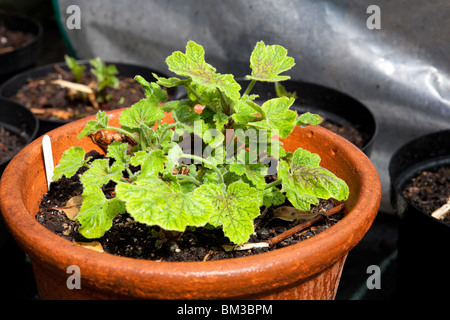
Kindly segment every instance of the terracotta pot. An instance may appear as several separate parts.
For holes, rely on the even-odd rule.
[[[378,211],[381,195],[381,185],[377,171],[364,153],[344,139],[322,128],[298,127],[285,142],[286,149],[292,151],[300,146],[321,155],[323,164],[349,183],[350,196],[346,203],[346,216],[334,226],[315,236],[298,244],[270,252],[248,257],[217,261],[197,262],[159,262],[120,257],[83,248],[57,236],[38,223],[34,217],[38,209],[41,198],[47,190],[43,164],[40,138],[33,142],[14,158],[5,171],[0,186],[0,205],[6,223],[17,242],[28,254],[32,264],[41,299],[138,299],[142,298],[163,299],[334,299],[347,254],[361,239],[370,227]],[[63,151],[70,146],[78,145],[88,151],[94,149],[99,150],[88,138],[76,139],[88,118],[70,123],[48,133],[53,141],[54,162],[58,162]],[[81,274],[81,289],[67,289],[66,282],[71,273],[66,270],[72,265],[79,266]],[[117,123],[121,110],[110,112],[111,123]]]

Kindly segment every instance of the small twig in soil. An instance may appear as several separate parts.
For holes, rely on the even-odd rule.
[[[210,250],[205,256],[203,259],[203,262],[207,261],[209,258],[214,252],[213,250]]]
[[[0,54],[6,53],[14,50],[14,47],[10,46],[9,47],[1,48],[0,50]]]
[[[437,219],[444,219],[446,215],[450,213],[450,196],[448,199],[447,197],[447,202],[442,206],[434,211],[431,215],[433,217]]]
[[[59,66],[56,63],[54,66],[55,70],[61,74],[66,75],[67,77],[71,75],[71,73],[63,69]]]
[[[99,109],[99,106],[95,96],[95,91],[91,88],[89,86],[60,79],[56,80],[51,81],[51,83],[60,85],[60,86],[64,87],[80,92],[86,93],[88,97],[89,100],[94,108]]]
[[[327,218],[339,212],[344,208],[344,204],[340,204],[325,212],[320,214],[314,218],[296,226],[272,238],[264,241],[268,243],[270,247],[271,247],[280,242],[291,236],[321,220],[325,217]]]
[[[235,246],[231,245],[224,245],[222,246],[224,250],[228,252],[231,251],[241,251],[248,250],[256,248],[264,248],[269,247],[269,243],[265,242],[252,243],[248,242],[250,243],[243,243],[245,244]]]

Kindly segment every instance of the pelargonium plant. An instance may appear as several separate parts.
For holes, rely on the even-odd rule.
[[[137,221],[149,225],[158,226],[164,230],[181,232],[193,227],[221,228],[230,241],[237,245],[247,242],[254,229],[254,219],[261,214],[261,208],[280,205],[287,200],[298,210],[308,211],[322,199],[335,199],[339,201],[347,199],[349,190],[345,182],[320,165],[320,156],[300,148],[293,152],[286,152],[278,138],[287,138],[296,126],[317,125],[323,120],[317,115],[306,113],[299,115],[289,107],[294,103],[294,98],[284,96],[271,99],[259,105],[255,101],[258,97],[250,93],[256,81],[279,82],[290,78],[280,74],[294,67],[294,59],[287,56],[287,50],[280,45],[265,45],[262,41],[257,43],[250,57],[249,86],[241,94],[241,87],[231,74],[220,74],[206,61],[203,47],[189,40],[185,53],[176,51],[166,59],[169,70],[180,77],[165,78],[154,75],[157,81],[151,83],[139,76],[135,78],[145,90],[146,97],[123,111],[119,119],[120,127],[110,126],[107,113],[99,111],[95,120],[88,121],[78,138],[113,133],[112,143],[105,146],[106,158],[92,160],[81,147],[71,147],[63,155],[54,172],[53,180],[72,177],[83,166],[88,168],[80,177],[83,188],[81,209],[75,219],[80,223],[79,232],[87,238],[98,238],[111,228],[113,219],[118,215],[127,212]],[[183,86],[187,92],[187,98],[168,102],[166,91],[160,87]],[[107,198],[101,188],[112,181],[115,186],[115,197]],[[170,112],[174,123],[162,122],[163,117]]]

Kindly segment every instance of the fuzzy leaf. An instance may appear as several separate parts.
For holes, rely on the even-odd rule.
[[[256,112],[242,100],[238,100],[235,104],[234,109],[235,107],[235,113],[233,113],[231,117],[236,122],[245,125],[250,122],[256,121],[258,117],[255,114]]]
[[[182,151],[181,147],[177,144],[170,149],[167,155],[167,161],[165,166],[167,172],[172,172],[178,163],[179,160],[183,154],[183,149]]]
[[[90,64],[94,67],[91,71],[97,78],[98,86],[98,90],[103,90],[106,86],[110,86],[114,88],[117,88],[119,84],[119,80],[115,75],[119,73],[115,65],[106,65],[101,59],[97,57],[97,58],[89,60]]]
[[[279,74],[292,68],[295,64],[293,57],[287,57],[287,50],[279,45],[265,45],[263,41],[259,41],[256,45],[251,55],[250,62],[250,66],[252,70],[251,76],[247,76],[248,79],[263,81],[275,82],[290,79],[290,76],[280,76]]]
[[[148,98],[144,98],[136,103],[130,108],[125,109],[122,113],[119,120],[121,125],[130,128],[140,128],[141,124],[144,124],[151,127],[156,123],[154,122],[161,120],[164,116],[164,111],[159,108],[160,101],[158,99]]]
[[[54,170],[54,174],[52,180],[54,181],[58,180],[64,176],[67,178],[71,178],[74,174],[75,175],[79,168],[86,164],[91,158],[85,159],[85,152],[83,148],[79,147],[71,147],[63,153],[59,163]]]
[[[114,141],[113,143],[108,146],[107,158],[108,157],[115,159],[117,163],[124,167],[128,164],[130,160],[130,156],[127,153],[128,143],[123,143],[119,141]]]
[[[297,99],[297,95],[296,92],[288,92],[284,86],[277,82],[275,84],[275,88],[276,96],[279,97],[285,96],[291,98]]]
[[[263,205],[268,208],[268,207],[273,206],[278,206],[284,203],[286,198],[284,194],[277,188],[276,187],[272,187],[272,188],[265,189],[263,195]]]
[[[79,212],[75,219],[80,222],[81,225],[79,231],[85,238],[99,238],[103,236],[106,231],[110,229],[112,225],[112,221],[117,215],[125,212],[124,204],[116,198],[110,199],[111,200],[106,199],[100,188],[95,186],[87,186],[83,192],[83,201]]]
[[[229,117],[225,114],[221,112],[217,112],[213,117],[213,118],[216,123],[216,129],[219,130],[223,130],[225,125],[228,123],[229,119]]]
[[[88,136],[96,131],[104,129],[108,127],[109,119],[105,112],[103,111],[99,111],[96,116],[97,120],[92,120],[88,121],[84,128],[78,136],[78,139]]]
[[[179,75],[191,78],[194,82],[207,88],[211,93],[218,89],[233,100],[239,99],[241,86],[236,82],[231,74],[222,74],[216,73],[216,69],[211,65],[206,62],[204,57],[205,53],[203,47],[197,44],[193,41],[189,41],[186,47],[186,52],[185,54],[179,51],[174,52],[173,54],[166,59],[169,70]]]
[[[147,98],[150,98],[155,97],[158,101],[163,102],[167,101],[167,92],[158,85],[157,83],[153,82],[149,82],[139,75],[136,75],[134,79],[144,88],[146,95]]]
[[[157,178],[159,173],[163,172],[164,168],[164,163],[167,159],[163,154],[162,150],[155,150],[150,153],[145,153],[145,155],[142,159],[140,164],[141,166],[141,171],[138,180],[153,178]]]
[[[278,165],[278,178],[282,180],[282,190],[286,192],[286,195],[290,202],[299,210],[310,211],[310,205],[318,205],[319,198],[324,199],[334,198],[339,201],[347,199],[349,193],[349,189],[345,182],[326,169],[319,166],[320,159],[318,155],[310,153],[311,152],[299,148],[294,153],[291,167],[288,162],[281,160]]]
[[[75,76],[78,83],[81,83],[82,81],[82,75],[87,66],[83,65],[79,65],[77,61],[74,58],[67,55],[64,56],[65,60],[65,61],[68,67]]]
[[[304,113],[297,118],[297,121],[296,125],[299,126],[305,126],[309,125],[316,126],[320,124],[323,120],[324,119],[320,116],[316,114],[312,114],[312,113],[307,112],[305,113]]]
[[[84,187],[91,186],[96,186],[100,187],[106,184],[110,181],[117,182],[121,180],[122,176],[122,172],[124,169],[124,165],[117,162],[115,162],[110,168],[108,159],[98,159],[93,161],[90,169],[89,169],[79,178]]]
[[[235,244],[241,244],[247,241],[252,233],[254,232],[253,219],[257,217],[260,213],[260,207],[262,204],[262,193],[245,183],[240,181],[230,184],[226,190],[224,190],[224,185],[216,185],[208,184],[202,189],[198,188],[196,191],[202,194],[203,198],[209,199],[211,208],[213,213],[210,219],[209,223],[217,227],[222,225],[224,234]]]
[[[266,101],[261,107],[265,114],[265,118],[263,121],[248,123],[252,126],[261,129],[274,130],[278,130],[278,133],[281,138],[287,138],[294,128],[296,123],[297,115],[295,111],[289,109],[295,99],[284,97],[280,98],[276,98]]]
[[[186,194],[180,191],[175,191],[166,183],[158,179],[148,179],[140,181],[135,184],[124,183],[122,182],[117,184],[116,191],[117,198],[125,202],[127,212],[129,212],[136,221],[150,225],[157,225],[166,230],[178,231],[183,232],[187,226],[202,226],[207,223],[211,212],[205,209],[203,204],[206,200],[191,193]]]
[[[268,169],[265,165],[258,163],[252,164],[248,164],[234,163],[230,165],[230,171],[242,176],[243,174],[254,184],[256,188],[260,190],[264,189],[266,185],[265,178],[267,174],[267,169]]]
[[[315,167],[319,167],[321,159],[319,155],[312,153],[307,150],[299,148],[292,154],[292,163],[293,167],[308,166]]]

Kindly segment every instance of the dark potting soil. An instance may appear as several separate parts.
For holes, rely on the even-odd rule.
[[[80,176],[76,175],[69,179],[64,177],[58,181],[52,183],[49,191],[42,199],[40,210],[36,215],[37,221],[54,233],[72,242],[87,242],[98,241],[102,246],[104,251],[111,254],[141,259],[164,261],[197,261],[216,260],[253,255],[298,243],[319,233],[335,224],[343,217],[344,213],[339,212],[318,222],[269,248],[257,248],[240,251],[225,251],[222,246],[230,244],[228,238],[224,237],[223,232],[219,229],[196,228],[188,229],[182,233],[164,231],[156,226],[150,226],[137,222],[127,213],[119,215],[114,219],[112,228],[106,232],[102,238],[96,239],[87,239],[78,233],[79,223],[68,218],[63,211],[57,209],[56,207],[64,207],[69,199],[82,194],[82,186],[79,180]],[[303,221],[287,221],[273,218],[274,207],[263,211],[261,216],[254,220],[255,231],[248,242],[261,242],[272,238],[284,232]],[[333,201],[323,201],[311,210],[322,213],[332,208],[336,205]],[[111,183],[102,187],[107,199],[112,186]],[[160,241],[162,232],[164,236],[165,241]]]
[[[403,189],[403,195],[416,206],[425,212],[431,215],[431,213],[445,204],[450,196],[450,166],[444,166],[431,170],[423,171],[406,183]],[[442,221],[450,225],[450,214],[448,214]]]
[[[26,84],[18,90],[16,94],[11,99],[24,105],[42,119],[71,121],[95,114],[100,110],[105,111],[128,107],[145,97],[145,91],[134,79],[118,75],[119,84],[118,88],[105,87],[105,96],[110,99],[103,103],[99,103],[99,109],[95,108],[84,93],[75,93],[67,88],[62,87],[58,84],[51,83],[52,81],[60,79],[76,83],[75,75],[58,67],[58,70],[43,77],[28,79]],[[96,77],[90,72],[84,71],[81,83],[87,85],[96,83]]]
[[[0,162],[6,161],[14,155],[26,144],[26,140],[18,135],[11,132],[0,126]]]
[[[351,142],[360,149],[364,147],[369,137],[357,128],[357,127],[349,125],[341,125],[325,119],[320,126],[321,126],[341,136]]]
[[[4,20],[0,18],[0,54],[6,53],[12,51],[17,48],[23,46],[27,45],[28,43],[32,42],[35,37],[33,33],[16,30],[12,30],[7,27]]]

